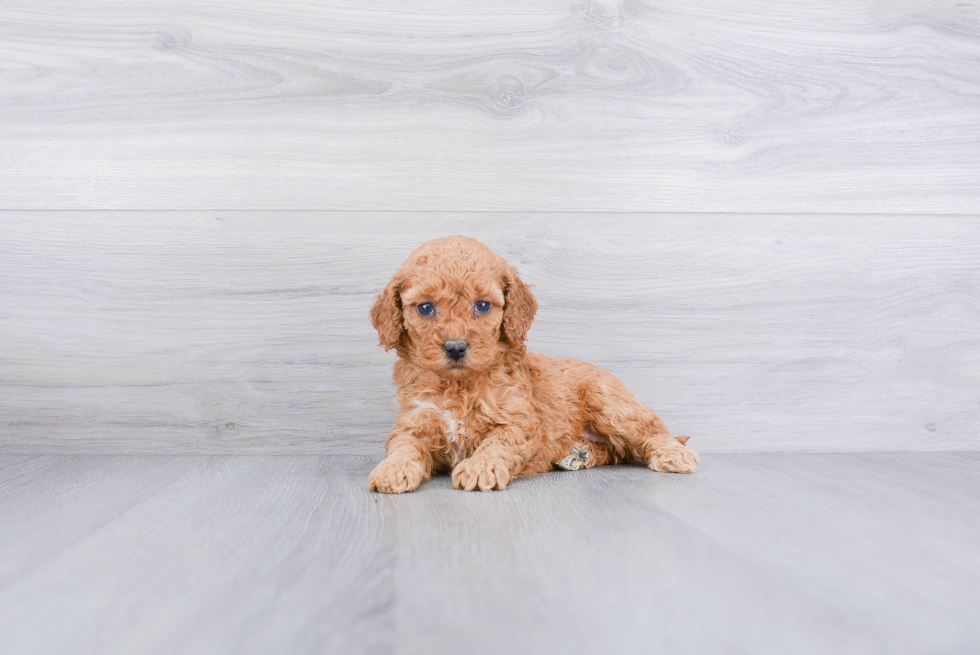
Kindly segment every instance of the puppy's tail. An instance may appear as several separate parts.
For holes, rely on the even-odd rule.
[[[689,436],[678,436],[674,438],[683,445],[685,445],[690,438]]]

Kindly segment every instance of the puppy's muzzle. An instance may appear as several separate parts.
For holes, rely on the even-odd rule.
[[[466,354],[468,345],[467,341],[460,339],[448,340],[443,343],[443,348],[448,358],[455,362],[462,360]]]

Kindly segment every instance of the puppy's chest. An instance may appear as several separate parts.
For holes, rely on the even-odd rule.
[[[489,423],[486,417],[473,408],[464,406],[459,403],[439,397],[425,395],[410,400],[411,414],[425,422],[429,435],[441,438],[446,442],[459,445],[481,439]]]

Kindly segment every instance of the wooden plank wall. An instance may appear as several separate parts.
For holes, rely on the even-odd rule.
[[[146,451],[267,452],[300,451],[378,452],[395,413],[389,382],[393,355],[382,352],[366,315],[374,296],[417,243],[448,233],[473,234],[516,263],[542,305],[529,344],[543,353],[592,360],[617,373],[678,432],[695,435],[703,449],[736,450],[967,448],[977,445],[980,351],[980,225],[974,217],[896,217],[677,215],[571,215],[457,214],[14,212],[4,214],[6,233],[0,273],[5,281],[0,330],[4,338],[0,400],[5,445],[20,448]]]
[[[393,2],[206,0],[169,4],[9,0],[0,7],[0,448],[8,452],[331,452],[378,454],[394,412],[388,379],[392,357],[378,349],[365,312],[395,266],[425,239],[458,232],[476,236],[516,263],[543,305],[530,339],[537,351],[592,360],[617,373],[679,433],[693,434],[701,451],[980,449],[980,4],[974,1],[697,2],[432,2],[413,7]]]

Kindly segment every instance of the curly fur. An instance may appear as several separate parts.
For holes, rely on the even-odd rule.
[[[371,490],[395,494],[414,490],[436,471],[451,471],[454,487],[469,490],[503,490],[512,479],[561,467],[571,470],[627,461],[641,461],[654,471],[694,472],[699,458],[685,444],[687,437],[673,438],[657,414],[639,402],[618,379],[597,366],[581,361],[548,357],[526,351],[525,340],[537,309],[536,300],[511,265],[474,239],[453,235],[420,246],[398,270],[376,300],[370,314],[381,345],[398,353],[394,374],[400,411],[386,445],[387,457],[368,475]],[[465,339],[468,345],[464,359],[453,363],[443,350],[444,341]],[[417,306],[429,302],[437,309],[432,316],[420,316]],[[490,301],[491,309],[482,315],[475,311],[476,301]]]

